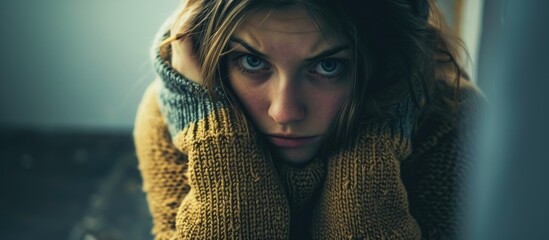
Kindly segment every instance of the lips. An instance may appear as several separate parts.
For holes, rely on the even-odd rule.
[[[317,137],[318,136],[306,137],[296,137],[288,136],[272,135],[268,135],[268,138],[275,146],[285,148],[297,148],[302,147],[314,141]]]

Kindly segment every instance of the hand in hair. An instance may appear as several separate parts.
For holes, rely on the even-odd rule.
[[[188,79],[197,83],[202,84],[202,75],[199,63],[197,57],[193,52],[191,39],[187,37],[177,37],[182,34],[186,36],[185,32],[189,30],[191,22],[191,16],[195,10],[195,5],[187,1],[184,5],[182,10],[175,20],[170,29],[172,36],[177,36],[176,40],[171,42],[171,63],[172,67]]]

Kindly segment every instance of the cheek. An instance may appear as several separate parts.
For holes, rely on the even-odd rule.
[[[266,103],[267,102],[265,96],[268,96],[259,88],[250,86],[244,83],[244,80],[238,78],[231,74],[230,79],[230,83],[238,100],[240,101],[247,112],[253,119],[257,124],[261,118],[263,111],[266,114],[268,107]]]
[[[343,104],[346,100],[348,96],[348,92],[345,88],[336,92],[327,92],[316,94],[314,100],[313,99],[314,106],[312,106],[314,112],[316,112],[316,119],[322,119],[325,125],[331,124],[335,119],[341,108]]]

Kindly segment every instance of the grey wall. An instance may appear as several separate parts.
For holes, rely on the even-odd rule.
[[[146,86],[154,77],[149,61],[149,50],[153,36],[166,17],[170,15],[180,1],[121,0],[112,1],[104,0],[85,1],[39,0],[9,0],[0,2],[0,60],[0,126],[10,128],[15,127],[47,129],[131,130],[137,105]]]
[[[549,134],[549,108],[547,107],[549,83],[549,62],[546,58],[549,54],[549,33],[547,26],[549,22],[549,1],[537,0],[486,0],[484,8],[484,22],[479,63],[479,84],[484,90],[489,100],[490,106],[482,134],[483,143],[482,147],[483,153],[474,169],[476,176],[473,180],[474,198],[470,205],[471,209],[470,225],[471,235],[463,239],[484,240],[549,239],[549,177],[548,173],[549,165],[548,157],[549,151],[547,138]]]
[[[444,15],[446,23],[450,28],[455,24],[456,19],[454,8],[456,0],[438,0],[436,1],[437,3],[439,8],[442,12]]]

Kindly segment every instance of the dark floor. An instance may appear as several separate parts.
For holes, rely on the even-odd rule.
[[[131,134],[112,134],[68,133],[6,130],[0,130],[0,195],[0,239],[95,240],[136,239],[150,239],[151,219],[141,187],[141,178],[139,173]]]

